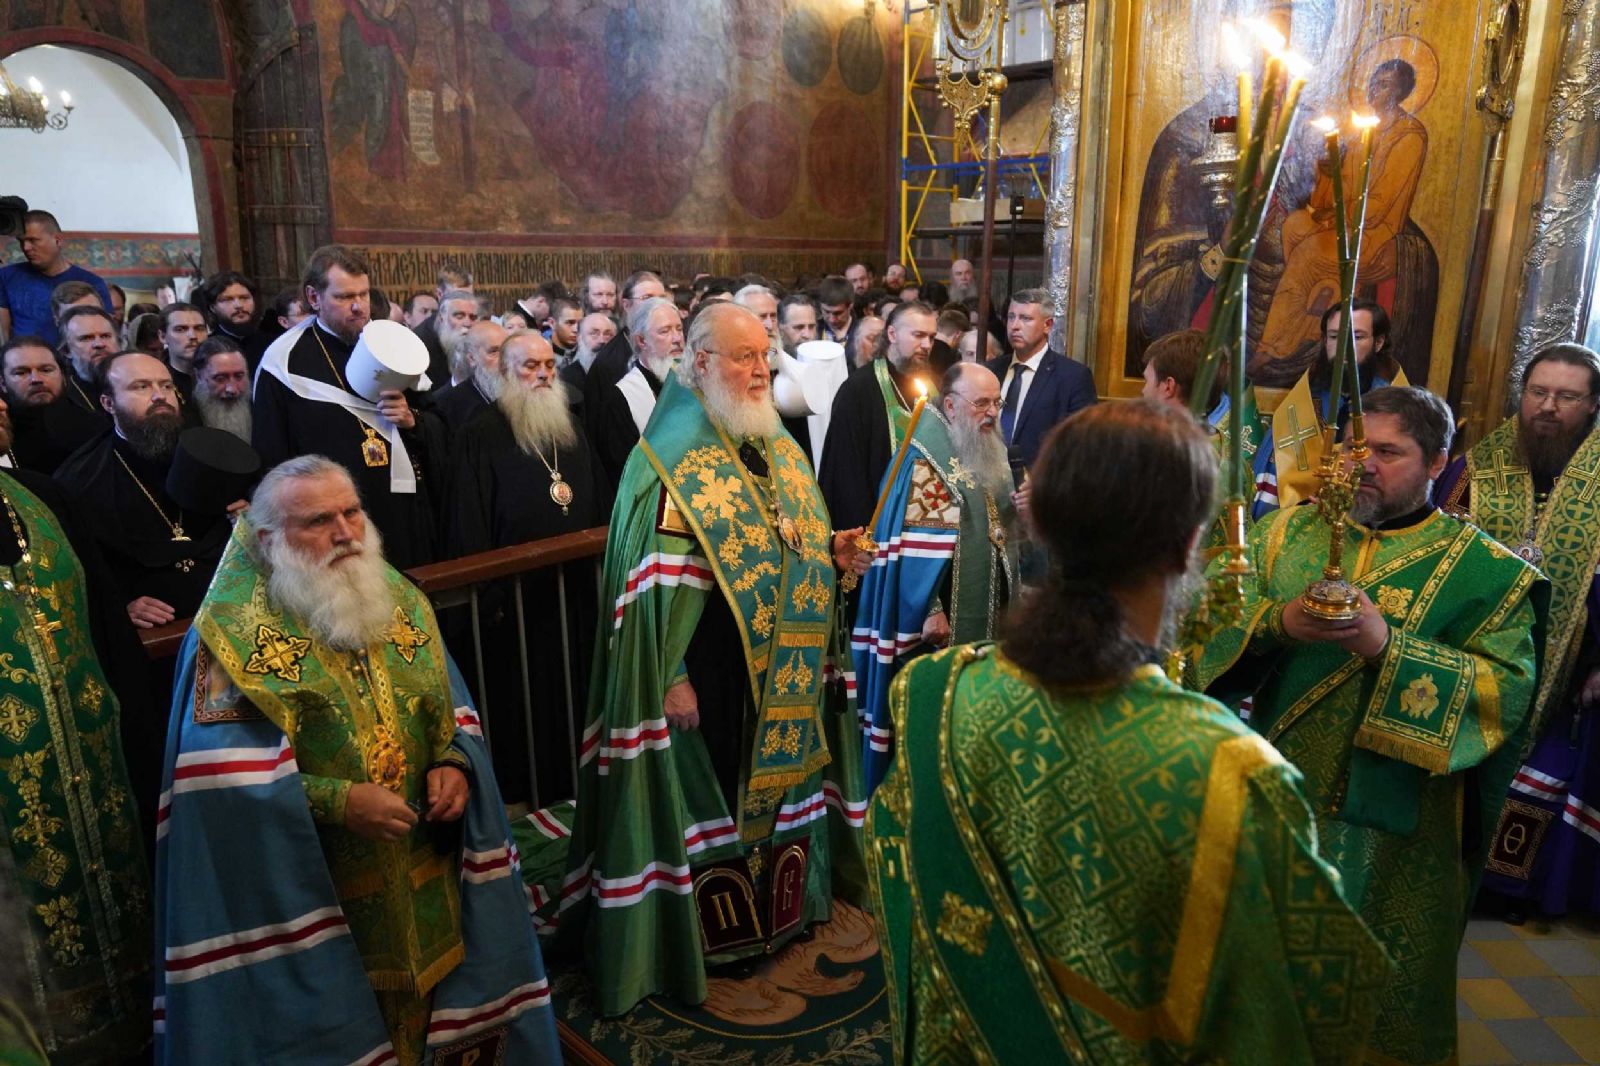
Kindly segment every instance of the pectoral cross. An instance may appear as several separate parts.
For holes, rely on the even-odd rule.
[[[60,659],[58,650],[54,640],[54,633],[62,629],[64,625],[58,620],[48,620],[42,611],[34,610],[33,615],[33,627],[38,635],[46,650],[47,656],[51,663],[59,663]]]
[[[1310,469],[1309,457],[1305,445],[1306,441],[1316,438],[1321,430],[1314,424],[1304,428],[1300,427],[1296,408],[1290,407],[1285,416],[1289,431],[1284,441],[1277,445],[1277,451],[1282,452],[1294,449],[1297,469],[1304,471]]]

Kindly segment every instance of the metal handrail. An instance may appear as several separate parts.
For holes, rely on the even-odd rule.
[[[465,607],[469,612],[473,659],[457,664],[476,681],[476,700],[485,742],[494,746],[488,719],[488,689],[479,591],[494,583],[510,582],[518,651],[523,725],[528,751],[529,784],[536,804],[540,797],[533,720],[534,679],[530,674],[528,648],[529,620],[523,600],[522,579],[531,572],[555,568],[557,601],[557,631],[561,647],[562,670],[559,690],[565,701],[569,764],[575,781],[577,773],[578,709],[575,690],[574,637],[569,628],[567,564],[603,558],[609,528],[597,527],[409,569],[404,573],[431,601],[437,611]],[[147,655],[154,661],[175,657],[193,620],[184,618],[160,627],[138,631]],[[596,564],[594,588],[599,592],[600,570]],[[575,668],[587,671],[588,663],[577,663]],[[553,679],[539,678],[541,686]]]
[[[549,566],[604,554],[609,527],[603,526],[506,547],[409,569],[405,573],[421,591],[433,598],[481,582],[510,576]],[[139,630],[139,636],[148,657],[154,660],[175,656],[193,620],[186,617],[161,626]]]

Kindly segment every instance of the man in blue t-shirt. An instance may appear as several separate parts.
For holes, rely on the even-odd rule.
[[[51,314],[51,294],[56,287],[68,281],[84,281],[95,289],[104,308],[111,308],[111,298],[105,282],[98,275],[68,262],[64,253],[64,241],[57,219],[47,211],[35,210],[24,213],[24,233],[18,238],[25,261],[0,268],[0,339],[23,335],[37,335],[53,346],[59,342],[57,325]]]

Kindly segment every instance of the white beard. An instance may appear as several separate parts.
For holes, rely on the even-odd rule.
[[[484,397],[493,402],[501,395],[505,388],[505,382],[497,369],[492,370],[479,364],[472,369],[472,380]]]
[[[218,399],[203,385],[197,385],[193,396],[198,406],[203,424],[209,427],[224,430],[247,442],[251,441],[252,429],[252,411],[250,401],[243,396],[231,401]]]
[[[951,441],[961,462],[974,476],[982,489],[998,500],[1008,498],[1015,487],[1008,461],[1007,451],[998,433],[993,430],[983,434],[971,419],[957,417],[949,422]]]
[[[664,383],[674,370],[675,363],[673,357],[669,355],[661,356],[649,356],[641,354],[637,358],[656,378],[660,382]]]
[[[702,381],[702,398],[710,420],[732,438],[770,438],[776,436],[781,428],[780,416],[772,401],[770,390],[758,398],[739,394],[725,386],[720,378],[708,372]]]
[[[547,388],[534,388],[518,382],[507,383],[496,402],[509,423],[519,448],[526,454],[538,449],[572,445],[576,440],[576,433],[564,390],[559,383]]]
[[[263,547],[269,572],[267,592],[270,601],[291,617],[303,623],[314,638],[340,651],[356,651],[378,641],[391,621],[396,603],[387,582],[380,533],[369,523],[365,540],[333,550],[325,559],[309,558],[288,544],[279,533],[269,536]],[[333,561],[345,554],[354,557],[335,567]]]
[[[581,339],[575,349],[573,358],[577,363],[587,374],[598,352],[588,347]]]

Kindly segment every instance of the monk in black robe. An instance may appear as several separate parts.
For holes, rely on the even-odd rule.
[[[428,406],[441,420],[452,437],[478,414],[490,406],[500,389],[499,369],[501,346],[508,331],[492,321],[485,320],[473,324],[459,342],[458,357],[470,372],[466,379],[429,393]]]
[[[254,393],[252,442],[265,470],[299,454],[322,454],[342,464],[351,473],[368,515],[383,538],[385,555],[399,570],[426,564],[438,558],[434,493],[440,490],[448,453],[443,427],[432,414],[415,409],[421,401],[394,389],[382,394],[376,408],[380,425],[374,428],[352,409],[372,407],[347,389],[345,367],[370,313],[370,287],[366,262],[348,249],[333,244],[313,252],[304,284],[315,316],[273,344],[263,358]],[[412,471],[409,480],[399,463],[402,445]],[[309,379],[297,392],[285,378]],[[326,400],[300,394],[321,388]]]
[[[68,371],[45,341],[36,337],[23,336],[10,339],[0,350],[0,389],[11,416],[11,442],[9,452],[13,466],[52,475],[66,458],[108,428],[109,422],[103,411],[89,411],[69,400],[66,395]]]
[[[448,509],[447,544],[451,556],[467,555],[605,525],[610,511],[611,497],[580,424],[571,413],[550,344],[534,330],[518,330],[507,337],[495,372],[500,378],[498,396],[464,427],[455,441],[455,466]],[[513,588],[508,581],[488,587],[479,596],[487,686],[486,715],[497,780],[507,802],[541,805],[572,796],[570,723],[579,719],[586,697],[596,617],[591,575],[585,563],[567,577],[566,604],[573,702],[568,703],[559,629],[561,608],[557,568],[536,571],[521,578],[532,701],[532,725],[538,796],[529,775],[528,722],[524,717]],[[468,670],[470,683],[477,685],[476,671]]]
[[[115,428],[76,452],[57,471],[56,480],[74,494],[83,510],[92,518],[94,534],[113,573],[116,590],[134,626],[149,628],[194,615],[232,530],[225,513],[201,514],[182,509],[166,492],[167,477],[183,424],[169,370],[161,361],[142,353],[125,352],[111,358],[101,368],[105,381],[104,400]]]
[[[877,360],[853,371],[835,395],[818,480],[835,527],[842,529],[868,525],[899,435],[890,440],[888,395],[902,410],[909,410],[918,395],[912,376],[926,377],[936,321],[931,308],[917,301],[895,307],[885,331],[887,346],[885,360]],[[889,381],[880,380],[880,364]]]

